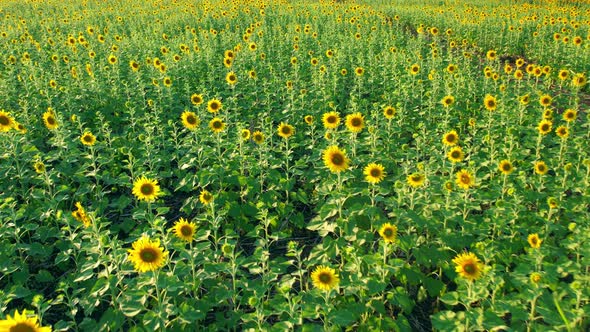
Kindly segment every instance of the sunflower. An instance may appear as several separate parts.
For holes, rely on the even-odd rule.
[[[309,125],[312,125],[314,122],[314,117],[311,115],[306,115],[304,118],[305,123]]]
[[[442,139],[442,143],[445,145],[450,146],[454,146],[458,143],[459,139],[459,137],[456,131],[454,130],[448,131],[450,132],[445,133]]]
[[[461,147],[457,146],[455,146],[451,148],[452,149],[448,152],[447,156],[450,161],[454,163],[460,162],[463,161],[464,158],[464,154]]]
[[[140,64],[133,60],[131,60],[129,64],[131,69],[133,70],[131,71],[137,72],[139,70]]]
[[[184,111],[181,116],[181,118],[183,126],[190,130],[194,130],[199,126],[200,122],[200,118],[193,112],[188,111]]]
[[[192,94],[190,99],[192,104],[196,106],[197,106],[203,103],[203,96],[200,94]]]
[[[13,316],[7,315],[5,320],[0,320],[0,331],[15,332],[51,332],[51,327],[43,327],[39,326],[38,317],[34,315],[27,316],[27,310],[24,310],[19,314],[18,310],[16,310]]]
[[[540,105],[544,107],[547,107],[551,105],[552,101],[552,97],[548,95],[545,94],[545,95],[540,96],[539,101]]]
[[[249,129],[242,129],[240,132],[240,137],[245,141],[249,140],[251,136],[251,133]]]
[[[223,131],[225,127],[225,125],[221,119],[216,117],[217,118],[213,118],[209,123],[209,127],[215,134],[219,133]]]
[[[338,113],[334,111],[332,111],[323,114],[322,119],[323,124],[326,129],[335,129],[339,126],[340,122],[340,118]]]
[[[561,69],[563,70],[560,70],[558,74],[558,78],[563,81],[567,79],[569,76],[569,71],[567,70]]]
[[[108,63],[112,65],[116,64],[118,60],[117,61],[117,57],[111,54],[111,55],[108,56]]]
[[[294,127],[288,124],[281,122],[278,127],[278,135],[283,138],[287,139],[293,135],[294,133]]]
[[[386,243],[391,243],[395,242],[397,237],[398,229],[396,225],[392,225],[389,223],[384,223],[380,228],[378,232],[379,234],[383,239]]]
[[[543,241],[539,238],[538,234],[534,233],[536,234],[532,234],[528,235],[527,240],[531,247],[531,248],[536,249],[540,248],[540,246]]]
[[[407,177],[407,182],[411,187],[416,188],[417,188],[423,185],[425,181],[425,177],[423,174],[419,173],[414,173],[408,176]]]
[[[14,126],[14,128],[18,131],[23,134],[27,132],[27,131],[26,127],[22,124],[18,122],[15,121]]]
[[[386,174],[384,171],[384,167],[380,164],[375,163],[371,163],[365,167],[363,173],[365,176],[366,181],[372,184],[376,184],[382,181],[384,178]]]
[[[196,228],[196,224],[193,222],[189,222],[185,219],[184,218],[180,218],[175,224],[173,228],[174,233],[178,238],[187,242],[191,242],[192,241],[195,234]]]
[[[495,50],[489,50],[486,54],[486,58],[489,60],[493,61],[494,60],[497,58],[497,54]]]
[[[364,69],[361,67],[356,67],[355,70],[355,74],[358,76],[362,76],[364,73]]]
[[[486,109],[490,111],[494,111],[497,107],[497,101],[495,97],[489,94],[485,96],[484,101],[484,105]]]
[[[563,139],[567,138],[569,135],[569,129],[565,126],[558,126],[555,131],[557,135],[558,136]]]
[[[538,131],[541,135],[545,135],[552,131],[552,122],[548,120],[544,119],[545,120],[540,121],[537,127]]]
[[[263,143],[265,138],[264,134],[262,132],[258,131],[257,131],[252,134],[252,139],[255,143],[259,145]]]
[[[226,82],[230,85],[235,85],[237,82],[237,78],[236,74],[232,71],[226,74]]]
[[[577,111],[572,109],[567,109],[563,114],[563,120],[567,122],[571,122],[575,120],[577,116]]]
[[[418,74],[420,70],[420,66],[418,64],[414,64],[410,67],[410,71],[409,71],[411,75],[416,75]]]
[[[543,175],[547,174],[548,170],[548,168],[545,162],[543,161],[536,161],[534,165],[534,169],[536,174]]]
[[[157,183],[157,180],[149,179],[144,176],[134,181],[132,192],[139,200],[143,200],[147,202],[151,202],[155,200],[158,196],[162,195],[160,187]]]
[[[458,70],[456,69],[458,68],[457,65],[453,64],[449,64],[446,69],[448,73],[453,73]]]
[[[331,146],[323,151],[323,158],[325,166],[329,168],[332,173],[338,173],[347,169],[349,160],[346,156],[345,152],[341,150],[336,146]]]
[[[168,252],[163,249],[160,245],[160,240],[151,241],[148,237],[144,235],[132,244],[132,249],[128,249],[128,260],[132,262],[136,271],[141,272],[154,271],[164,266],[168,256]]]
[[[80,137],[80,141],[81,141],[83,145],[89,146],[93,146],[94,145],[96,141],[96,137],[91,133],[90,132],[86,132]]]
[[[209,204],[213,202],[214,198],[212,194],[206,190],[202,190],[199,196],[199,200],[202,204],[206,205]]]
[[[84,208],[83,207],[80,202],[76,202],[75,205],[77,209],[78,210],[76,210],[72,212],[72,216],[78,221],[83,223],[85,227],[89,227],[92,223]]]
[[[498,166],[499,171],[506,175],[508,175],[514,171],[514,168],[512,164],[509,160],[501,160]]]
[[[50,109],[44,113],[43,116],[44,123],[46,127],[50,130],[54,130],[58,127],[58,123],[56,119],[54,111]]]
[[[572,83],[575,87],[582,87],[588,82],[584,73],[579,73],[573,76]]]
[[[481,275],[484,266],[482,262],[478,258],[475,254],[466,252],[458,255],[452,261],[455,265],[455,271],[462,277],[470,281],[477,280]]]
[[[339,278],[334,269],[324,266],[318,266],[311,274],[311,278],[314,286],[321,290],[330,291],[330,290],[338,287],[339,282]]]
[[[474,186],[475,182],[474,176],[468,171],[466,170],[460,170],[456,175],[456,184],[461,188],[465,190],[468,190],[469,188]]]
[[[220,100],[216,99],[213,99],[208,102],[207,108],[210,113],[217,113],[222,108],[222,104]]]
[[[165,87],[171,87],[172,85],[172,81],[170,77],[166,77],[163,79],[163,83]]]
[[[345,123],[348,130],[354,133],[358,133],[361,132],[364,127],[364,119],[363,115],[359,112],[355,112],[357,113],[350,114],[346,116],[346,120]]]
[[[46,170],[45,164],[44,163],[40,161],[36,161],[33,165],[33,169],[34,168],[36,173],[41,174],[45,172]]]
[[[384,117],[387,119],[392,119],[395,115],[396,111],[394,107],[390,106],[385,106],[383,110]]]
[[[452,105],[454,102],[454,97],[450,95],[448,95],[442,98],[441,102],[444,107],[448,107]]]
[[[520,80],[524,78],[524,72],[523,74],[522,70],[518,69],[517,70],[513,72],[515,73],[513,75],[515,79]]]
[[[530,95],[528,94],[521,96],[519,99],[520,104],[524,106],[525,105],[527,105],[530,101]]]
[[[541,274],[537,272],[532,272],[530,276],[530,281],[535,284],[539,283],[541,281],[542,277],[542,275]]]
[[[0,132],[5,132],[10,130],[15,124],[15,122],[8,112],[3,111],[5,110],[0,110]]]

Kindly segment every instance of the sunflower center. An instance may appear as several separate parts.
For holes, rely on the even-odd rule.
[[[377,178],[381,176],[381,171],[379,169],[375,168],[374,168],[370,170],[370,175],[373,177]]]
[[[510,171],[511,169],[511,165],[507,163],[503,164],[503,167],[502,167],[504,171]]]
[[[447,137],[447,141],[450,143],[452,143],[456,141],[456,137],[453,135],[448,135]]]
[[[220,129],[222,127],[222,123],[220,121],[217,121],[213,122],[213,127],[216,129]]]
[[[460,152],[458,151],[453,151],[451,154],[452,158],[458,159],[459,157],[460,159]]]
[[[193,231],[191,227],[187,225],[183,225],[180,229],[180,233],[184,236],[191,236],[193,235]]]
[[[351,125],[354,127],[360,127],[362,124],[362,120],[359,118],[355,118],[351,119]]]
[[[320,282],[324,284],[330,284],[332,280],[332,276],[328,273],[322,272],[324,273],[320,273],[319,278]]]
[[[144,248],[139,254],[142,261],[146,263],[151,263],[157,260],[158,256],[158,254],[154,249],[150,248]]]
[[[333,154],[331,160],[333,164],[339,166],[344,164],[344,156],[340,154],[336,153],[337,154]]]
[[[229,78],[230,81],[233,81],[237,78],[233,75],[230,75]]]
[[[549,131],[549,125],[545,124],[543,124],[541,128],[543,132],[544,131]]]
[[[460,179],[463,184],[469,184],[470,182],[470,177],[468,175],[464,174],[462,175],[461,175]]]
[[[0,125],[5,125],[3,126],[9,125],[10,121],[8,117],[4,116],[0,116]]]
[[[421,176],[419,175],[414,175],[410,178],[412,178],[412,181],[417,182],[419,182],[421,180]]]
[[[288,135],[291,133],[291,129],[289,127],[285,126],[281,128],[281,130],[283,134]]]
[[[470,275],[475,274],[475,273],[477,270],[475,264],[471,263],[467,263],[463,265],[463,270],[466,274]]]
[[[385,228],[383,232],[384,236],[384,237],[389,238],[393,236],[393,230],[390,228]]]
[[[327,122],[332,124],[337,122],[337,118],[334,116],[330,116],[327,118]]]
[[[141,185],[140,190],[142,194],[148,196],[148,195],[152,195],[154,193],[154,189],[153,185],[149,183],[146,183]]]
[[[211,109],[215,110],[219,108],[219,105],[216,103],[212,103],[211,105]]]
[[[253,139],[258,142],[261,141],[262,141],[262,136],[260,135],[254,135]]]
[[[196,124],[196,120],[195,116],[191,115],[188,115],[186,119],[187,123],[190,123],[188,124],[192,125]]]
[[[488,101],[487,105],[489,106],[487,107],[491,107],[490,108],[495,106],[495,102],[491,100],[489,101]]]
[[[531,244],[533,245],[537,245],[538,241],[537,242],[537,238],[533,237],[532,239],[531,237]]]
[[[543,165],[538,165],[537,168],[540,172],[544,172],[545,170],[545,166]]]
[[[84,141],[87,142],[92,142],[92,137],[89,135],[85,135],[84,137]]]
[[[54,125],[55,123],[55,118],[54,120],[53,116],[49,116],[48,118],[47,116],[47,123],[51,125]]]
[[[33,326],[29,325],[31,324],[27,322],[20,322],[15,325],[11,327],[8,331],[13,332],[35,332],[37,329]]]

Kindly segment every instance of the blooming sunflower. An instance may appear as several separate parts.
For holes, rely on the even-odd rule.
[[[214,198],[212,194],[206,190],[202,190],[199,196],[199,200],[202,204],[206,205],[209,204],[213,202]]]
[[[339,126],[340,122],[340,118],[338,113],[334,111],[332,111],[323,114],[322,119],[323,124],[326,129],[335,129]]]
[[[50,130],[53,130],[57,128],[58,127],[58,123],[56,119],[54,111],[50,109],[44,113],[43,116],[44,123],[46,127]]]
[[[314,122],[314,117],[311,115],[306,115],[304,118],[305,123],[309,125],[312,125]]]
[[[490,111],[494,111],[497,107],[497,101],[495,97],[489,94],[485,96],[484,101],[484,105],[486,109]]]
[[[499,171],[504,174],[507,175],[508,175],[514,171],[514,168],[512,164],[509,160],[501,160],[498,166]]]
[[[245,141],[249,140],[251,136],[251,133],[249,129],[245,128],[240,131],[240,137]]]
[[[117,57],[111,54],[111,55],[108,56],[108,63],[112,65],[116,64],[118,60],[117,61]]]
[[[168,252],[163,249],[160,245],[160,240],[151,241],[148,237],[144,235],[132,244],[132,249],[128,249],[128,260],[132,262],[136,271],[141,272],[154,271],[164,266],[168,256]]]
[[[360,112],[355,112],[357,113],[350,114],[346,116],[346,120],[345,123],[348,130],[354,133],[359,133],[364,127],[364,118]]]
[[[0,132],[5,132],[10,130],[15,124],[15,122],[8,112],[3,111],[5,110],[0,110]]]
[[[36,161],[33,166],[35,170],[36,173],[41,174],[45,172],[46,170],[44,163],[40,161]]]
[[[379,234],[383,239],[386,243],[392,243],[396,241],[397,237],[398,229],[396,225],[391,225],[390,223],[386,223],[381,226],[379,230]]]
[[[384,171],[384,167],[380,164],[375,163],[371,163],[365,167],[363,173],[365,176],[366,181],[372,184],[376,184],[382,181],[384,178],[386,174]]]
[[[322,290],[329,291],[332,289],[337,288],[339,283],[339,278],[334,269],[324,266],[319,266],[311,273],[311,278],[314,286]]]
[[[225,127],[225,125],[221,119],[216,117],[209,122],[209,127],[215,134],[219,133],[223,131]]]
[[[456,184],[461,188],[465,190],[467,190],[475,185],[475,179],[474,177],[469,171],[465,170],[460,170],[456,175]]]
[[[364,68],[360,67],[356,67],[355,70],[355,74],[358,76],[362,76],[364,73]]]
[[[583,87],[587,82],[587,80],[585,74],[581,73],[575,74],[572,80],[572,84],[576,87]]]
[[[538,131],[541,135],[545,135],[551,132],[552,128],[552,122],[548,120],[544,119],[545,120],[540,121],[537,127]]]
[[[450,95],[448,95],[442,98],[441,102],[444,107],[448,107],[452,105],[454,102],[454,97]]]
[[[395,115],[396,111],[394,107],[390,106],[385,106],[383,110],[383,113],[386,119],[392,119]]]
[[[86,132],[80,137],[80,141],[81,141],[83,145],[89,146],[93,146],[94,145],[96,141],[96,137],[91,133],[90,132]]]
[[[540,96],[539,101],[540,105],[544,107],[548,107],[551,105],[552,101],[552,97],[548,95],[545,94],[545,95]]]
[[[139,200],[143,200],[147,202],[151,202],[155,200],[158,196],[162,195],[160,187],[157,183],[157,180],[149,179],[144,176],[134,181],[132,192]]]
[[[193,222],[189,222],[185,219],[184,218],[180,218],[175,224],[173,228],[174,233],[178,238],[187,242],[191,242],[192,241],[195,234],[196,228],[196,224]]]
[[[18,310],[16,310],[13,316],[7,315],[5,320],[0,320],[0,331],[13,332],[51,332],[51,327],[41,327],[38,321],[38,317],[34,315],[27,316],[27,310],[24,310],[19,314]]]
[[[83,223],[85,227],[89,227],[92,223],[91,220],[83,207],[80,202],[76,202],[75,205],[77,209],[78,210],[76,210],[72,212],[72,216],[78,221]]]
[[[417,64],[413,64],[410,68],[409,72],[410,72],[411,75],[416,75],[418,74],[420,70],[420,66]]]
[[[577,116],[577,111],[572,109],[567,109],[563,114],[563,120],[567,122],[571,122],[575,120]]]
[[[230,85],[235,85],[237,82],[237,78],[236,74],[232,71],[226,74],[226,82]]]
[[[481,275],[484,266],[482,262],[478,258],[475,254],[466,252],[458,255],[452,261],[455,265],[455,271],[462,277],[470,281],[477,280]]]
[[[220,111],[222,107],[222,104],[220,100],[216,99],[213,99],[209,101],[207,107],[208,111],[212,113],[216,113]]]
[[[464,154],[461,147],[457,146],[455,146],[451,148],[452,149],[448,152],[447,156],[450,161],[455,163],[460,162],[464,159]]]
[[[203,96],[200,94],[192,94],[190,99],[192,104],[196,106],[197,106],[203,103]]]
[[[262,132],[258,131],[257,131],[252,134],[252,139],[255,143],[259,145],[263,143],[265,138],[264,134]]]
[[[419,173],[413,173],[407,177],[407,182],[411,187],[416,188],[417,188],[423,185],[425,181],[425,177],[423,174]]]
[[[565,126],[558,126],[555,131],[557,135],[558,136],[563,139],[567,138],[569,135],[569,129]]]
[[[183,126],[190,130],[194,130],[199,126],[200,122],[200,118],[193,112],[188,111],[184,111],[181,116],[181,118]]]
[[[283,138],[287,139],[293,135],[294,133],[294,127],[288,124],[281,122],[278,127],[278,135]]]
[[[323,157],[324,163],[329,169],[332,173],[338,173],[347,169],[349,160],[346,156],[345,152],[341,150],[336,146],[331,146],[323,151]]]
[[[543,161],[537,161],[534,165],[534,169],[536,174],[543,175],[547,174],[548,170],[548,168],[545,162]]]
[[[450,146],[454,146],[458,143],[459,139],[459,137],[456,131],[454,130],[448,131],[450,132],[445,133],[442,139],[442,143],[445,145]]]
[[[521,96],[519,99],[520,104],[523,105],[527,105],[529,103],[530,99],[530,95],[528,94]]]
[[[540,246],[543,241],[539,238],[538,234],[535,233],[533,234],[528,235],[527,240],[532,249],[536,249],[540,248]]]

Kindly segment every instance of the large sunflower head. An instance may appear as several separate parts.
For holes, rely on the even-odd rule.
[[[93,146],[94,145],[96,141],[96,137],[91,133],[90,132],[86,132],[80,137],[80,141],[81,141],[83,145],[89,146]]]
[[[322,119],[323,124],[326,129],[334,129],[338,127],[340,123],[340,118],[338,112],[332,111],[323,114]]]
[[[544,107],[548,107],[551,105],[552,101],[552,97],[546,94],[539,97],[539,101],[540,105]]]
[[[365,176],[366,181],[372,184],[376,184],[382,181],[384,178],[386,174],[384,171],[384,167],[380,164],[375,163],[371,163],[365,167],[363,172]]]
[[[533,234],[528,235],[527,240],[532,249],[536,249],[540,248],[540,246],[543,241],[539,238],[538,234],[535,233]]]
[[[457,171],[456,177],[456,181],[455,181],[458,186],[463,189],[466,190],[474,186],[475,184],[475,179],[473,175],[468,171],[466,170],[462,170],[458,172]]]
[[[492,111],[494,111],[497,107],[497,101],[495,97],[489,94],[485,96],[484,101],[484,106],[487,110]]]
[[[139,200],[143,200],[147,202],[151,202],[155,200],[158,196],[162,195],[160,187],[157,183],[157,180],[149,179],[143,176],[137,179],[134,183],[132,192]]]
[[[507,175],[511,174],[514,170],[514,168],[512,164],[509,160],[503,160],[499,162],[498,168],[500,172],[506,175]]]
[[[323,158],[325,166],[333,173],[338,173],[343,171],[347,169],[348,167],[349,160],[346,156],[345,152],[341,150],[336,146],[331,146],[323,151]]]
[[[450,146],[454,146],[458,143],[459,139],[459,136],[455,130],[451,130],[443,135],[442,141],[444,145]]]
[[[567,122],[571,122],[575,120],[577,116],[577,111],[572,109],[567,109],[563,114],[563,120]]]
[[[462,277],[470,281],[477,280],[481,276],[484,265],[475,254],[471,253],[462,253],[457,256],[452,260],[455,265],[455,271]]]
[[[293,135],[295,130],[294,131],[294,127],[288,124],[281,122],[277,130],[280,137],[287,139]]]
[[[558,126],[555,131],[557,135],[558,136],[563,139],[567,138],[569,135],[569,131],[568,127],[564,126]]]
[[[202,204],[206,205],[212,203],[214,199],[214,197],[210,192],[206,190],[202,190],[199,196],[199,200]]]
[[[224,122],[219,118],[215,117],[217,118],[213,118],[209,123],[209,128],[216,134],[221,132],[224,130],[225,126]]]
[[[18,309],[11,318],[11,315],[7,315],[5,320],[0,320],[0,331],[15,332],[51,332],[51,327],[41,327],[38,321],[38,317],[34,315],[27,315],[27,310],[23,310],[19,315]]]
[[[237,82],[237,78],[236,74],[232,71],[226,74],[226,82],[230,85],[235,85]]]
[[[449,151],[447,155],[448,159],[452,162],[455,163],[463,161],[464,157],[464,154],[461,147],[457,146],[453,146]]]
[[[169,253],[161,247],[159,240],[151,241],[148,236],[144,236],[132,244],[132,249],[128,249],[128,260],[133,263],[136,271],[140,272],[155,271],[162,267],[166,262]]]
[[[188,111],[184,111],[181,116],[182,123],[184,127],[190,130],[194,130],[199,126],[200,122],[200,118],[193,112]]]
[[[193,240],[196,230],[196,224],[193,222],[189,222],[185,219],[184,218],[180,218],[175,224],[173,228],[174,233],[178,238],[187,242],[191,242]]]
[[[43,115],[43,120],[46,127],[50,130],[54,130],[58,127],[58,123],[55,114],[52,109],[47,110]]]
[[[359,112],[355,112],[357,113],[350,114],[346,116],[346,122],[345,122],[347,129],[351,132],[355,133],[359,133],[364,127],[364,119],[363,115]]]
[[[425,178],[424,174],[418,173],[414,173],[412,174],[407,176],[407,182],[411,187],[416,188],[420,187],[424,184],[425,180]]]
[[[386,243],[392,243],[396,241],[397,237],[398,229],[396,225],[392,225],[389,223],[384,223],[379,230],[379,234],[383,239]]]
[[[222,104],[220,100],[216,99],[213,99],[209,101],[207,107],[208,111],[212,113],[216,113],[220,111],[222,107]]]
[[[534,165],[534,169],[536,174],[543,175],[547,174],[548,170],[548,168],[545,162],[543,161],[537,161]]]
[[[442,98],[441,102],[444,107],[448,107],[452,105],[454,102],[454,97],[450,95],[448,95]]]
[[[0,110],[0,132],[5,132],[10,130],[15,124],[15,122],[8,112],[3,111],[5,110]]]
[[[552,122],[546,119],[540,121],[537,127],[539,134],[544,135],[546,135],[551,132],[552,128]]]
[[[311,273],[311,278],[314,286],[322,290],[329,291],[338,287],[339,282],[339,278],[334,269],[324,266],[319,266]]]

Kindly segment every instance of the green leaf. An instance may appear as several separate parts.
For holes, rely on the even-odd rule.
[[[459,302],[459,294],[460,293],[452,291],[454,292],[450,292],[443,294],[440,298],[440,300],[446,304],[453,306],[458,304]]]

